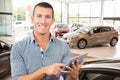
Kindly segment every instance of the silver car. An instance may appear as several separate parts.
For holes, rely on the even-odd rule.
[[[89,27],[91,26],[85,26],[87,27],[83,27],[79,29],[74,32],[72,32],[64,34],[63,39],[71,46],[76,46],[81,49],[82,49],[88,46],[93,46],[98,45],[105,44],[109,43],[111,46],[115,46],[117,44],[118,40],[118,32],[113,28],[115,27],[103,26],[93,26]]]
[[[71,31],[75,31],[80,28],[86,26],[88,26],[82,23],[73,23],[71,27]]]
[[[120,80],[120,60],[118,59],[119,60],[115,59],[117,60],[113,59],[107,59],[103,60],[95,60],[86,62],[86,64],[84,64],[79,73],[79,80]]]

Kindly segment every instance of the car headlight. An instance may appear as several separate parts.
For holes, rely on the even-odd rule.
[[[74,36],[70,38],[71,40],[74,39],[78,38],[78,36]]]

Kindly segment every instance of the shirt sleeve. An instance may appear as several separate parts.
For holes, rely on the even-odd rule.
[[[63,63],[65,63],[66,64],[68,60],[72,58],[72,54],[70,49],[68,45],[68,44],[65,43],[64,50],[64,54],[65,52],[63,59]],[[62,76],[64,80],[66,80],[69,74],[64,74],[63,72]]]
[[[11,64],[11,68],[12,80],[17,80],[18,76],[22,75],[27,74],[27,72],[25,66],[24,61],[21,55],[22,53],[22,48],[18,43],[16,44],[17,43],[13,44],[12,50],[11,51],[10,60]]]
[[[70,49],[68,45],[65,43],[64,50],[64,54],[65,52],[63,59],[63,63],[67,63],[65,62],[70,59],[71,57],[72,59],[72,54]]]

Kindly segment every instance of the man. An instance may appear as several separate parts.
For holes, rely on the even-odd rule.
[[[11,55],[11,64],[12,80],[59,80],[59,76],[56,76],[60,73],[58,72],[64,72],[62,73],[69,74],[66,78],[64,75],[65,79],[66,80],[78,80],[78,70],[79,72],[78,65],[78,61],[75,62],[77,63],[72,63],[72,65],[71,67],[67,67],[67,71],[62,71],[62,67],[66,66],[64,65],[66,59],[67,61],[70,57],[71,59],[71,52],[67,44],[54,37],[50,34],[50,27],[54,22],[54,12],[53,8],[50,4],[45,2],[41,2],[36,5],[33,10],[33,14],[31,18],[32,21],[34,25],[34,29],[33,32],[23,39],[15,43],[14,44],[12,48]],[[81,63],[81,67],[82,65],[84,63]]]

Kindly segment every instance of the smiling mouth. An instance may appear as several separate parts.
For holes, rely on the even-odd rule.
[[[45,29],[47,27],[45,26],[38,26],[42,29]]]

